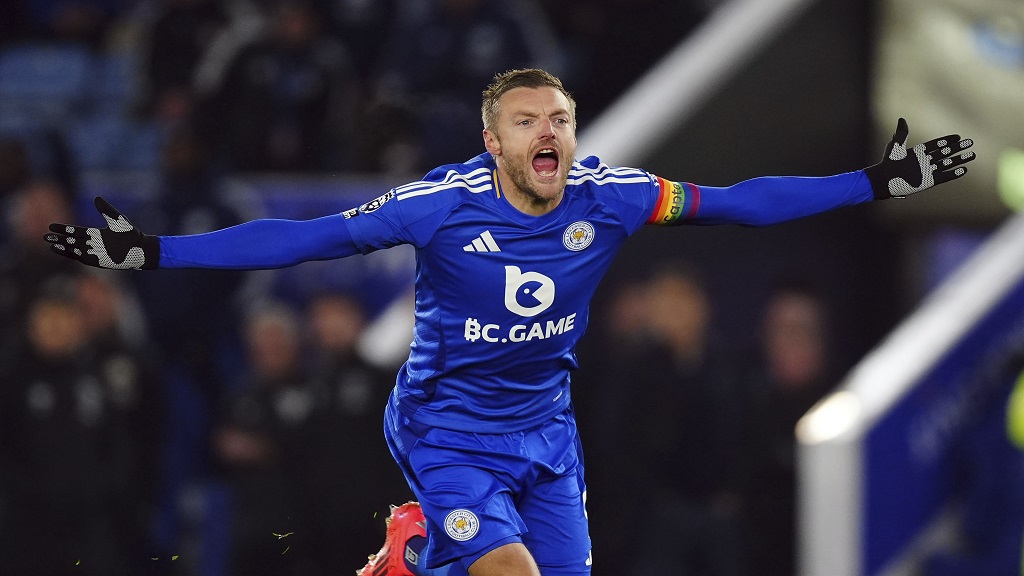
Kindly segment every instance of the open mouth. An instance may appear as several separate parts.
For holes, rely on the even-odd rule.
[[[536,153],[532,161],[532,167],[539,176],[546,177],[554,176],[557,172],[559,163],[559,159],[557,151],[553,148],[543,148]]]

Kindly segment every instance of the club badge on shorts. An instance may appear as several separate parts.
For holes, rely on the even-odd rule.
[[[580,251],[588,247],[593,241],[595,234],[595,230],[592,224],[586,221],[578,221],[569,225],[563,233],[563,243],[568,250],[575,251]]]
[[[479,531],[479,518],[472,512],[465,509],[457,509],[451,511],[446,517],[444,523],[446,532],[453,540],[461,542],[467,541],[473,538]]]

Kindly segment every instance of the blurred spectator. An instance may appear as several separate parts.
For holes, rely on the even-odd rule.
[[[734,575],[742,571],[742,540],[738,522],[740,500],[736,481],[738,436],[741,414],[733,356],[714,339],[710,329],[712,304],[700,272],[685,262],[660,262],[642,295],[646,345],[632,347],[635,354],[610,375],[615,383],[604,387],[611,392],[616,412],[614,433],[619,447],[614,457],[620,472],[614,488],[615,498],[622,498],[612,510],[605,510],[604,522],[635,528],[634,515],[642,511],[644,529],[620,533],[617,553],[627,563],[618,570],[627,574]],[[664,546],[665,534],[673,534],[673,546]],[[622,517],[607,517],[616,510]]]
[[[153,349],[157,351],[166,393],[164,399],[166,409],[176,415],[167,421],[164,440],[161,506],[158,519],[159,545],[164,550],[180,549],[182,538],[187,539],[191,509],[180,504],[210,472],[209,438],[212,415],[221,404],[226,384],[237,375],[240,353],[238,296],[243,289],[244,273],[231,271],[191,270],[154,270],[149,273],[130,276],[139,299]],[[141,206],[133,222],[142,229],[159,234],[186,234],[203,232],[236,224],[241,221],[238,211],[225,197],[221,177],[210,167],[208,156],[198,139],[185,127],[177,127],[165,143],[164,160],[155,202]]]
[[[124,278],[120,275],[107,274],[103,269],[88,269],[79,277],[76,289],[78,303],[85,320],[85,328],[94,350],[102,356],[107,355],[107,350],[117,350],[127,348],[142,354],[146,353],[148,333],[146,323],[136,296],[124,283]]]
[[[391,459],[380,428],[381,413],[393,385],[393,373],[374,368],[358,354],[356,346],[366,326],[363,307],[353,297],[343,294],[324,293],[313,297],[306,307],[306,320],[310,340],[307,349],[315,395],[315,408],[303,434],[303,439],[292,447],[297,465],[293,472],[305,523],[302,530],[302,539],[309,562],[305,576],[325,576],[336,574],[339,567],[359,565],[365,561],[366,550],[375,550],[383,536],[383,524],[373,521],[375,515],[387,515],[389,503],[399,504],[413,498],[398,468]]]
[[[234,388],[237,392],[227,401],[213,436],[214,455],[233,495],[234,505],[230,520],[230,573],[239,576],[283,576],[301,568],[292,559],[303,554],[305,545],[298,502],[301,492],[302,471],[312,463],[302,463],[299,456],[303,429],[308,423],[314,408],[314,398],[303,368],[299,318],[294,310],[283,305],[267,304],[256,307],[245,324],[248,371]],[[296,534],[292,540],[277,542],[274,534]],[[296,547],[291,556],[282,554],[285,547]]]
[[[627,284],[621,287],[608,307],[609,338],[615,343],[613,352],[616,354],[633,355],[649,336],[648,315],[646,286],[638,282]]]
[[[213,0],[161,0],[160,13],[150,27],[144,67],[147,95],[146,108],[157,118],[167,121],[181,121],[190,116],[193,110],[196,93],[196,74],[202,58],[218,36],[229,24],[229,15],[223,3]]]
[[[174,371],[178,372],[215,404],[226,377],[224,360],[233,350],[238,317],[234,299],[241,288],[244,278],[242,272],[199,270],[156,270],[151,274],[133,276],[153,341],[165,356],[161,359]],[[164,159],[156,203],[143,207],[135,221],[140,228],[162,234],[194,234],[234,225],[242,221],[238,209],[226,199],[220,176],[210,165],[205,147],[192,131],[181,127],[170,135],[164,149]]]
[[[128,552],[115,524],[125,518],[119,512],[132,505],[133,492],[126,493],[121,490],[135,480],[135,470],[124,467],[125,442],[132,443],[131,432],[118,424],[110,388],[92,364],[86,350],[88,343],[82,315],[74,300],[72,280],[53,277],[43,288],[42,293],[28,304],[25,326],[27,348],[12,367],[0,375],[0,438],[0,473],[10,495],[11,539],[5,542],[4,569],[8,573],[61,576],[71,573],[100,576],[127,573]]]
[[[78,278],[75,296],[87,342],[88,360],[95,370],[107,400],[111,433],[120,436],[119,441],[111,449],[110,481],[112,490],[119,496],[110,505],[114,535],[120,548],[131,553],[131,572],[143,573],[154,553],[151,539],[158,491],[163,418],[161,396],[163,391],[157,365],[149,348],[138,305],[116,275],[110,275],[99,269],[88,271]]]
[[[794,573],[796,482],[794,429],[799,418],[827,393],[835,382],[831,369],[826,306],[822,296],[810,286],[795,282],[786,284],[773,291],[766,305],[761,327],[759,346],[750,362],[744,381],[747,403],[743,459],[747,469],[745,485],[745,520],[749,541],[749,567],[757,573],[774,576],[790,576]]]
[[[561,54],[544,14],[530,1],[500,2],[496,0],[435,0],[421,3],[404,13],[385,46],[377,86],[375,120],[381,126],[394,127],[405,126],[398,134],[386,134],[376,129],[369,130],[370,137],[379,140],[367,142],[375,169],[395,171],[394,166],[422,168],[470,158],[484,151],[479,131],[464,129],[480,123],[480,86],[486,85],[497,72],[524,67],[543,67],[558,73]],[[389,114],[397,116],[398,120],[389,119]]]
[[[21,328],[25,318],[24,314],[37,289],[55,276],[80,274],[80,270],[54,258],[40,238],[47,232],[50,222],[71,222],[73,218],[66,191],[53,180],[33,179],[17,192],[7,205],[4,215],[6,219],[5,224],[12,236],[0,248],[0,345],[0,365],[12,359],[17,353],[22,334]]]
[[[213,92],[203,101],[197,120],[217,156],[225,161],[230,169],[244,171],[332,171],[350,168],[355,146],[352,139],[358,81],[350,56],[342,45],[324,31],[322,18],[310,0],[280,0],[275,2],[271,29],[265,37],[243,48],[231,62]]]

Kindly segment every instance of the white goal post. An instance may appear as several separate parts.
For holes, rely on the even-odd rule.
[[[1006,343],[1024,337],[1024,213],[1009,218],[966,262],[924,300],[921,305],[851,371],[837,389],[806,414],[797,425],[799,567],[801,576],[896,576],[912,573],[915,560],[945,535],[944,524],[950,496],[950,441],[970,397],[979,393],[977,373]]]

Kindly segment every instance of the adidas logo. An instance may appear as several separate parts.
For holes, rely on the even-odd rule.
[[[484,231],[481,235],[476,238],[469,244],[463,247],[463,250],[467,252],[499,252],[501,251],[489,231]]]

